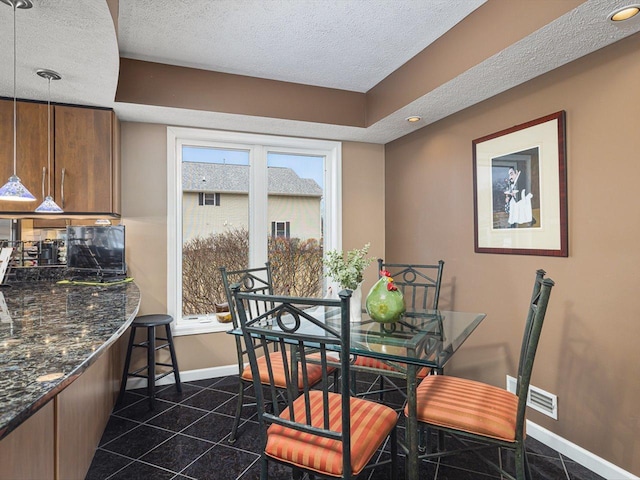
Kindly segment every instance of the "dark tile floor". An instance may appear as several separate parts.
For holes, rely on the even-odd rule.
[[[85,480],[164,479],[259,480],[258,444],[259,438],[255,407],[245,407],[238,440],[233,446],[227,442],[235,411],[237,388],[237,377],[233,376],[183,383],[183,394],[178,394],[174,386],[159,387],[155,410],[150,412],[144,390],[127,391],[122,405],[114,409]],[[595,480],[603,478],[531,438],[527,442],[528,457],[534,479],[567,480]],[[471,453],[434,461],[422,461],[420,479],[449,480],[488,480],[501,478],[476,455]],[[497,448],[485,451],[484,457],[507,466],[514,464],[511,452],[499,452]],[[291,479],[291,469],[271,463],[269,478],[275,480]],[[369,480],[381,480],[389,478],[389,466],[382,466],[360,477]],[[386,394],[385,401],[400,406],[402,399],[400,395]],[[359,390],[368,388],[374,378],[366,379],[359,376]],[[400,478],[404,478],[404,457],[400,456]],[[401,415],[399,437],[403,437],[402,419]]]

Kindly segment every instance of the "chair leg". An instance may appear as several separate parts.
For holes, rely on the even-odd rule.
[[[398,448],[397,435],[397,429],[398,428],[394,427],[391,433],[390,439],[391,443],[391,480],[397,480],[397,474],[398,470],[397,459]]]
[[[526,447],[523,446],[524,457],[525,469],[525,476],[526,480],[533,480],[532,474],[530,468],[530,464],[529,464],[527,455],[526,451]]]
[[[355,370],[350,372],[351,392],[352,396],[357,396],[357,378]]]
[[[424,425],[421,424],[417,427],[419,428],[418,433],[418,450],[419,454],[423,454],[427,451],[428,445],[428,431]]]
[[[528,464],[524,444],[521,443],[515,450],[515,462],[516,476],[517,480],[528,480],[530,477],[530,472],[528,472]]]
[[[178,364],[170,325],[167,323],[166,328],[167,343],[168,342],[173,369],[175,381],[176,388],[178,393],[182,393],[181,381],[180,376]]]
[[[268,480],[268,460],[265,454],[264,453],[261,455],[261,459],[260,463],[261,465],[260,480]]]
[[[440,452],[444,451],[445,447],[445,436],[443,431],[441,430],[437,430],[437,451]]]
[[[123,374],[121,383],[120,390],[116,403],[116,405],[120,405],[123,399],[126,390],[126,386],[128,378],[128,374],[130,366],[131,357],[135,336],[136,328],[131,326],[130,338],[129,339],[125,362]]]
[[[237,440],[237,432],[240,421],[241,413],[243,405],[244,391],[244,385],[242,379],[239,379],[239,390],[234,421],[232,428],[231,434],[229,438],[228,442],[232,444]]]
[[[384,399],[384,377],[385,376],[381,375],[379,377],[379,388],[380,392],[379,395],[379,399],[382,403]]]

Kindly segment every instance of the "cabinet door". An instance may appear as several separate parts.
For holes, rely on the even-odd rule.
[[[55,106],[55,156],[56,200],[60,201],[65,213],[110,213],[113,209],[113,122],[114,111],[65,106]]]
[[[16,173],[28,190],[36,197],[36,201],[30,202],[18,202],[4,201],[0,202],[0,212],[33,212],[42,201],[42,179],[43,169],[47,164],[47,104],[18,101],[16,105],[16,117],[17,147],[16,152],[17,164]],[[0,100],[0,186],[5,184],[13,173],[13,100]]]

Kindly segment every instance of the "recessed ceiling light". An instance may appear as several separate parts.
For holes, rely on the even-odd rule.
[[[631,18],[637,15],[640,11],[640,5],[630,5],[619,9],[611,13],[608,17],[609,20],[613,22],[618,22],[626,20]]]
[[[414,115],[416,116],[410,116],[406,118],[406,122],[407,121],[411,123],[414,123],[419,121],[423,118],[420,116]]]

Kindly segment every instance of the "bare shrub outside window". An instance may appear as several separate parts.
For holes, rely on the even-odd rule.
[[[275,293],[279,294],[302,297],[315,297],[320,296],[322,289],[322,277],[323,265],[322,244],[316,239],[309,239],[303,240],[296,238],[277,237],[271,236],[268,242],[268,253],[272,268],[273,281]]]
[[[249,235],[247,229],[236,229],[193,239],[183,244],[183,315],[206,315],[215,312],[214,303],[223,303],[226,299],[219,268],[225,266],[229,271],[247,268],[249,253]],[[317,297],[321,294],[323,259],[321,242],[316,239],[301,240],[297,238],[269,237],[268,247],[273,277],[274,289],[276,294]]]

